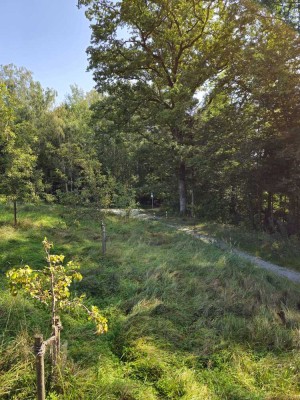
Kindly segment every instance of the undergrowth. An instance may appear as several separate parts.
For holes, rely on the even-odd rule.
[[[109,321],[109,332],[100,338],[94,334],[94,327],[79,316],[67,315],[63,317],[63,362],[61,368],[61,377],[55,387],[48,384],[48,399],[55,400],[153,400],[158,399],[181,400],[277,400],[300,399],[300,308],[299,287],[269,273],[263,271],[230,254],[154,221],[141,221],[106,215],[95,209],[71,209],[56,205],[38,207],[28,205],[20,208],[19,225],[16,230],[10,223],[10,209],[1,205],[0,226],[0,264],[1,268],[0,325],[0,399],[35,399],[34,359],[32,352],[32,336],[38,332],[48,337],[49,317],[43,309],[20,297],[12,298],[6,288],[4,273],[9,268],[27,263],[37,268],[44,266],[41,240],[46,236],[56,244],[55,253],[62,253],[80,263],[84,279],[74,287],[75,293],[87,292],[87,300],[99,306]],[[108,234],[107,255],[101,256],[101,219],[105,219]]]

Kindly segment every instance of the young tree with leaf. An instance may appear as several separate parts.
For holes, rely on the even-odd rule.
[[[17,295],[19,291],[47,307],[51,315],[52,336],[45,344],[52,343],[52,364],[54,369],[58,363],[60,354],[60,332],[61,327],[59,314],[64,311],[78,311],[82,310],[87,315],[88,319],[94,322],[97,328],[97,334],[101,334],[107,332],[107,319],[101,315],[99,309],[95,306],[87,307],[84,303],[85,296],[75,297],[71,297],[70,287],[73,282],[82,280],[82,276],[79,271],[79,266],[70,261],[64,266],[64,255],[51,255],[52,244],[45,238],[43,242],[44,250],[46,254],[46,261],[47,265],[41,270],[33,270],[30,266],[26,265],[20,268],[14,268],[8,271],[6,275],[9,281],[10,290],[13,295]]]

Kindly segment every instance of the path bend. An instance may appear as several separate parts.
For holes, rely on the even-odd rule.
[[[190,228],[170,224],[163,222],[161,218],[148,215],[150,214],[143,213],[143,210],[134,209],[130,211],[130,216],[134,218],[148,220],[156,220],[162,223],[167,226],[190,235],[206,243],[212,244],[224,250],[229,250],[234,254],[246,260],[263,269],[271,272],[275,274],[286,278],[291,281],[295,283],[300,283],[300,272],[295,271],[275,264],[264,260],[259,257],[252,255],[248,253],[235,248],[233,248],[223,241],[217,239],[207,235],[201,234]],[[105,212],[109,212],[114,214],[123,216],[127,214],[125,210],[117,209],[110,209],[108,210],[101,210]]]

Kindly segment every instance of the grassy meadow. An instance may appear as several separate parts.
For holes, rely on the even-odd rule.
[[[300,287],[285,280],[263,271],[232,255],[175,230],[157,221],[142,221],[102,214],[96,209],[63,207],[58,205],[25,205],[20,208],[18,229],[12,226],[12,208],[1,204],[0,209],[0,400],[29,400],[35,398],[34,357],[32,353],[32,337],[36,333],[50,334],[50,316],[42,307],[20,296],[12,297],[8,292],[5,273],[9,268],[26,264],[38,269],[44,265],[44,256],[41,242],[45,236],[54,243],[54,253],[64,254],[68,260],[73,259],[80,263],[84,279],[72,288],[77,294],[86,293],[88,303],[98,305],[109,321],[109,331],[106,335],[96,336],[94,326],[80,315],[63,314],[62,348],[63,358],[60,378],[55,387],[47,386],[48,400],[178,400],[300,400]],[[106,257],[101,256],[101,218],[106,221],[108,239]]]
[[[226,224],[210,223],[201,223],[196,225],[196,230],[200,233],[206,233],[227,242],[231,246],[239,248],[263,259],[294,270],[300,271],[300,244],[299,239],[296,235],[289,237],[284,237],[278,232],[270,234],[260,231],[255,231],[248,228]]]
[[[265,232],[252,229],[246,225],[234,225],[190,218],[169,217],[165,220],[165,214],[157,212],[162,221],[176,225],[189,227],[199,234],[204,234],[218,239],[226,243],[231,247],[237,248],[255,256],[261,257],[263,259],[284,267],[300,271],[300,242],[297,235],[287,236],[286,237],[277,232],[270,234]]]

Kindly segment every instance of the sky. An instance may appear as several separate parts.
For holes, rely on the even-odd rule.
[[[85,91],[91,90],[94,85],[91,72],[86,72],[88,65],[86,50],[90,42],[91,31],[83,9],[78,10],[76,0],[0,0],[0,65],[13,64],[19,67],[24,67],[32,72],[34,80],[40,82],[44,88],[48,87],[54,89],[58,92],[57,103],[63,101],[66,94],[70,92],[70,85],[76,84]]]

